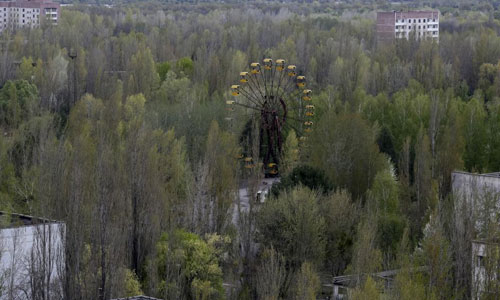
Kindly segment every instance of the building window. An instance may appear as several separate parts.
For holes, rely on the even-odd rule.
[[[410,26],[407,28],[411,29],[413,27]]]
[[[418,23],[421,23],[421,19],[418,19]]]
[[[484,257],[479,255],[477,257],[477,265],[479,268],[483,268],[484,266]]]

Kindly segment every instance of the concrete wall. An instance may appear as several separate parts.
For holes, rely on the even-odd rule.
[[[55,223],[50,223],[10,228],[0,230],[0,282],[3,292],[0,299],[30,299],[33,292],[39,292],[43,289],[50,294],[57,294],[61,291],[62,285],[62,273],[64,270],[64,247],[65,225],[62,223]]]
[[[498,174],[477,174],[462,172],[452,172],[452,189],[455,200],[455,208],[459,210],[460,208],[468,210],[467,215],[475,221],[475,227],[478,234],[478,238],[487,238],[483,234],[486,228],[487,220],[496,220],[496,216],[500,210],[500,177]]]

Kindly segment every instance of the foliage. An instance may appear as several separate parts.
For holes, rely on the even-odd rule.
[[[310,147],[311,153],[311,162],[313,167],[323,170],[332,181],[335,187],[345,188],[352,194],[355,199],[362,197],[371,184],[376,174],[385,166],[386,162],[385,158],[379,151],[375,141],[377,134],[377,129],[371,126],[358,115],[342,115],[338,116],[333,112],[329,112],[323,116],[318,123],[317,128],[314,132],[311,144],[315,145],[314,150]]]
[[[324,237],[324,219],[321,215],[318,202],[319,197],[317,193],[305,187],[299,186],[287,191],[283,192],[276,198],[272,198],[267,201],[262,208],[257,220],[257,225],[259,230],[261,243],[266,246],[272,246],[285,257],[287,264],[294,270],[299,269],[302,263],[307,260],[313,263],[320,263],[323,257],[325,244]]]
[[[426,4],[441,11],[439,44],[428,40],[398,40],[388,44],[377,41],[373,5],[365,1],[299,3],[254,2],[244,4],[234,0],[223,3],[145,2],[107,6],[79,5],[61,8],[57,27],[45,22],[38,28],[2,32],[0,42],[0,209],[65,221],[67,232],[64,281],[45,286],[51,299],[110,299],[122,296],[126,268],[138,276],[126,277],[136,293],[139,280],[143,292],[171,299],[219,298],[223,276],[232,296],[261,297],[257,285],[270,297],[312,297],[316,274],[365,274],[388,268],[404,268],[395,278],[395,298],[449,299],[469,297],[472,288],[470,240],[488,235],[493,220],[486,209],[471,215],[482,224],[476,231],[469,219],[459,218],[452,193],[452,171],[497,172],[500,168],[500,24],[498,2],[433,0]],[[244,176],[237,156],[253,152],[251,144],[237,141],[253,118],[245,113],[228,122],[225,105],[230,85],[238,82],[238,73],[264,57],[283,58],[307,78],[307,87],[312,89],[316,115],[312,133],[300,144],[295,131],[288,128],[280,170],[281,183],[273,187],[272,196],[264,205],[238,203],[239,188],[258,183],[261,177]],[[374,299],[382,289],[360,275],[354,297]],[[401,10],[401,3],[378,2],[376,10]],[[234,213],[241,210],[246,225],[234,224]],[[409,9],[419,9],[420,2],[404,2]],[[254,250],[257,241],[267,250],[257,254]],[[264,273],[276,281],[254,279]],[[412,272],[421,266],[429,266],[429,272]],[[161,272],[153,262],[165,259]],[[490,289],[498,289],[497,280],[490,280]],[[258,228],[258,239],[247,233]],[[232,231],[231,241],[221,238]],[[162,231],[169,234],[159,243]]]
[[[306,165],[301,165],[293,169],[289,174],[282,178],[278,184],[274,184],[271,191],[274,196],[278,196],[281,191],[285,191],[290,190],[297,186],[302,185],[310,189],[325,193],[329,192],[333,188],[330,182],[325,176],[323,171]]]
[[[128,297],[140,295],[144,294],[143,293],[141,289],[141,285],[139,281],[138,280],[137,275],[132,271],[126,268],[125,273],[125,296]]]
[[[296,282],[294,294],[294,299],[313,300],[317,299],[317,295],[320,289],[321,285],[320,279],[314,270],[311,264],[307,262],[304,262],[301,267],[299,272],[296,277]]]
[[[371,276],[368,276],[363,286],[355,289],[349,297],[351,299],[359,300],[378,299],[380,298],[380,291],[377,287],[375,282],[372,278]]]
[[[195,234],[181,230],[177,230],[171,235],[163,234],[157,245],[157,255],[155,263],[160,281],[159,293],[163,298],[180,297],[180,295],[188,295],[193,299],[224,299],[224,291],[222,285],[222,272],[219,265],[219,259],[216,248],[212,244],[208,243]]]

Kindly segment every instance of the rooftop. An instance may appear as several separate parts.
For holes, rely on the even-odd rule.
[[[44,223],[60,223],[56,221],[43,218],[20,214],[4,212],[0,211],[0,228],[4,229],[6,228],[10,228],[26,226],[34,225]]]

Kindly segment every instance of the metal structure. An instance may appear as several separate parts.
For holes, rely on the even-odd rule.
[[[266,168],[266,172],[271,175],[277,175],[284,141],[284,137],[289,129],[294,129],[301,141],[306,139],[306,134],[312,131],[313,120],[315,107],[311,103],[312,90],[306,89],[306,80],[305,76],[297,74],[297,67],[293,65],[287,65],[284,59],[274,61],[270,58],[265,58],[262,63],[254,62],[250,64],[250,70],[240,73],[239,83],[231,86],[233,99],[226,101],[228,112],[234,112],[236,107],[240,107],[246,112],[256,114],[259,124],[259,144],[260,155]],[[244,158],[246,168],[253,168],[255,165],[251,157]]]

